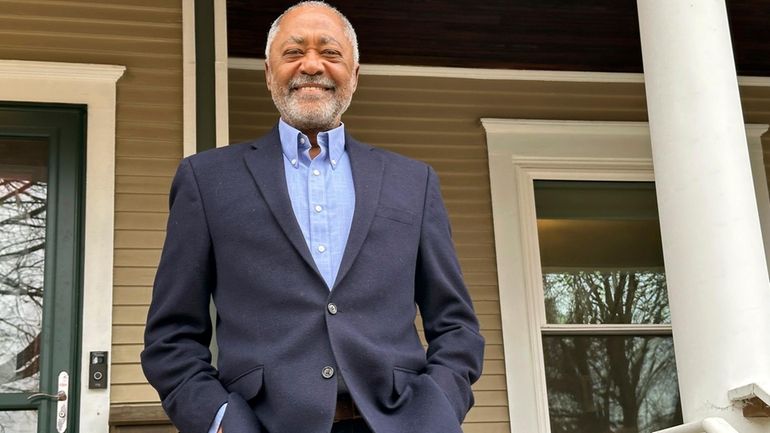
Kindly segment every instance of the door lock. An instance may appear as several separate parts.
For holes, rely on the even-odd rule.
[[[42,392],[32,394],[26,398],[29,400],[46,399],[57,400],[56,413],[56,429],[58,433],[65,433],[67,426],[67,419],[68,409],[67,400],[69,384],[69,374],[65,371],[60,371],[58,378],[58,392],[55,394],[42,393]]]

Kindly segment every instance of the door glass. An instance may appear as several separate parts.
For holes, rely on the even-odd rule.
[[[26,410],[24,411],[0,411],[0,433],[37,433],[37,411],[31,410]]]
[[[682,422],[661,241],[654,182],[534,181],[545,315],[543,334],[544,361],[551,431],[555,433],[650,433]]]
[[[39,390],[39,372],[40,338],[42,327],[44,271],[46,228],[48,144],[46,140],[36,139],[0,137],[0,393],[33,392]],[[4,412],[1,419],[10,416],[20,420],[28,416],[26,411],[14,412]]]

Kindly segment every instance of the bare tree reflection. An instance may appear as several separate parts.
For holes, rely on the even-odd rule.
[[[37,430],[37,411],[9,411],[5,412],[0,412],[0,433],[35,433]]]
[[[544,284],[547,322],[564,324],[657,324],[670,322],[670,316],[664,271],[616,271],[584,271],[549,273],[544,274]]]
[[[22,392],[37,389],[37,374],[39,370],[40,338],[42,315],[46,225],[46,206],[47,184],[43,182],[0,178],[0,392]]]
[[[544,336],[543,341],[552,433],[646,433],[681,423],[681,416],[672,339],[666,336]],[[590,324],[668,323],[669,315],[664,273],[651,271],[572,272],[552,273],[544,275],[546,298],[546,315],[549,323]]]

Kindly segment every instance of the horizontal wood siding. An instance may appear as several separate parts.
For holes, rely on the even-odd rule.
[[[116,195],[114,292],[111,397],[113,406],[131,403],[157,403],[158,395],[146,382],[139,365],[139,357],[151,283],[157,265],[164,234],[169,184],[182,153],[182,3],[178,0],[0,0],[0,58],[9,59],[125,65],[126,70],[117,87]],[[100,143],[87,143],[96,147]]]

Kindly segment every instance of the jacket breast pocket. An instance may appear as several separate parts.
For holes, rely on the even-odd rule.
[[[400,209],[384,206],[379,206],[376,211],[375,215],[380,217],[399,222],[406,224],[414,224],[417,217],[413,212],[406,210]]]
[[[259,366],[243,373],[226,384],[225,387],[229,392],[238,394],[246,401],[250,400],[257,396],[263,385],[263,366]]]

